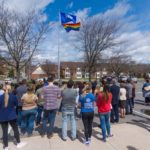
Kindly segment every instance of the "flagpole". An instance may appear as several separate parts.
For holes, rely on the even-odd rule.
[[[58,69],[57,67],[58,71],[58,80],[60,80],[60,37],[59,28],[59,24],[58,27]],[[59,13],[58,16],[60,22],[60,11],[59,9]]]
[[[60,80],[60,38],[59,35],[60,37],[59,32],[59,28],[58,30],[58,80]]]

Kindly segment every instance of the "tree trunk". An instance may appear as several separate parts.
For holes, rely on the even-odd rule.
[[[20,71],[18,63],[16,66],[16,73],[17,83],[19,83],[20,79]]]
[[[88,73],[89,73],[89,82],[91,82],[91,77],[92,79],[91,75],[92,77],[92,73],[90,69]]]

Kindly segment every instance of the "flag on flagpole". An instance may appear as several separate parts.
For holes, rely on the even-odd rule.
[[[80,27],[80,22],[76,22],[76,16],[74,15],[63,13],[61,11],[60,15],[61,17],[61,21],[62,25],[67,32],[68,32],[72,31],[70,30],[79,31]]]
[[[68,32],[72,30],[77,31],[79,31],[80,27],[80,22],[72,24],[69,24],[71,23],[63,24],[64,29]]]
[[[76,16],[74,15],[63,13],[61,11],[61,23],[64,24],[69,22],[72,23],[70,22],[75,23],[76,23]]]

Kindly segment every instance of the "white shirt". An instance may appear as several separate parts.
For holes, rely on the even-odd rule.
[[[120,88],[120,100],[123,101],[121,100],[126,100],[127,99],[126,94],[126,89],[124,88]]]
[[[76,104],[78,104],[79,100],[79,88],[76,88],[77,94],[76,100]]]

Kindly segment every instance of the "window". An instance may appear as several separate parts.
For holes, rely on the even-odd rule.
[[[96,78],[100,78],[100,72],[96,72]]]
[[[89,78],[89,73],[85,73],[85,78]]]
[[[65,78],[70,78],[70,73],[65,73]]]
[[[70,69],[68,67],[65,69],[65,73],[66,72],[70,73]]]
[[[76,77],[78,78],[82,78],[82,73],[81,72],[77,72]]]
[[[76,75],[77,80],[78,79],[82,78],[82,73],[80,68],[77,68]]]
[[[67,67],[65,70],[65,78],[70,78],[70,69]]]

